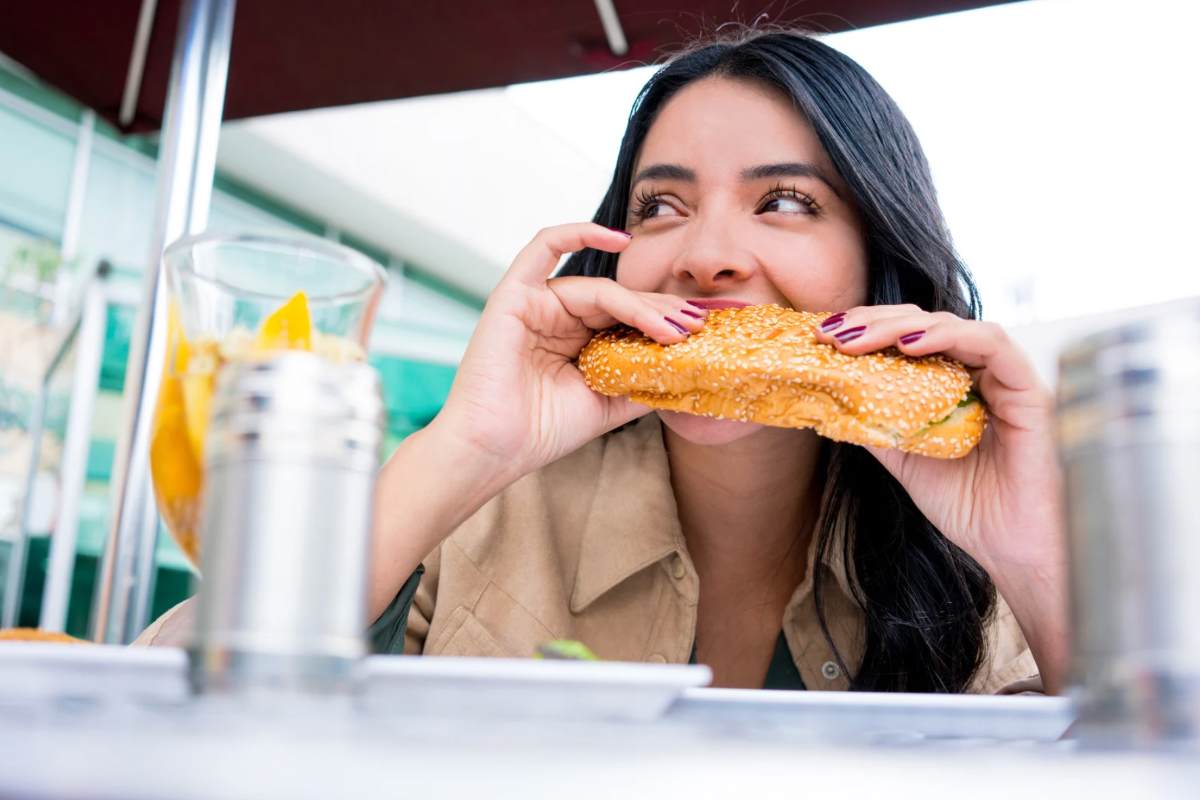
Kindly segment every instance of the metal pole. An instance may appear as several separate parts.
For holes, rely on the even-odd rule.
[[[78,255],[80,235],[93,147],[96,114],[91,109],[85,109],[80,120],[61,240],[60,254],[64,265],[74,261]],[[51,316],[51,324],[57,326],[67,323],[70,300],[71,281],[66,269],[60,267]]]
[[[50,553],[39,621],[40,629],[64,631],[76,550],[80,498],[86,478],[87,456],[103,346],[106,309],[102,285],[106,272],[98,265],[84,281],[81,304],[71,328],[74,335],[75,360],[60,472],[61,490],[57,520],[50,542]],[[64,262],[71,262],[78,256],[95,130],[95,113],[87,108],[81,118],[62,237],[61,254]],[[62,317],[67,305],[61,296],[56,297],[54,315]]]
[[[595,4],[609,46],[612,53],[617,56],[623,56],[628,53],[629,47],[617,13],[613,4],[613,0],[595,0]]]
[[[8,577],[5,583],[5,598],[0,609],[0,627],[10,627],[16,623],[23,584],[27,542],[29,537],[28,518],[40,459],[41,435],[50,376],[73,343],[79,321],[75,320],[62,340],[39,386],[39,405],[30,430],[36,432],[32,444],[30,467],[17,536],[12,549]],[[84,200],[94,138],[95,114],[90,109],[83,112],[76,134],[76,143],[59,254],[63,262],[69,262],[77,256]],[[60,268],[54,290],[50,322],[55,327],[64,326],[67,307],[66,297],[69,281],[65,270]],[[87,416],[90,426],[91,414],[89,409]],[[67,457],[64,452],[64,469]]]
[[[147,622],[149,594],[145,589],[153,571],[153,540],[157,533],[157,517],[149,472],[149,441],[165,351],[165,294],[161,258],[165,246],[183,235],[202,231],[207,223],[228,68],[235,0],[186,0],[181,9],[159,158],[158,193],[155,227],[147,265],[143,306],[131,348],[126,377],[126,419],[114,462],[113,519],[105,548],[93,608],[93,638],[98,642],[129,643]]]
[[[86,479],[90,437],[104,344],[107,309],[103,274],[99,271],[89,281],[84,291],[74,342],[75,359],[60,475],[61,490],[58,515],[51,540],[46,578],[38,627],[51,631],[65,631],[78,535],[80,501]]]
[[[123,126],[127,126],[133,121],[143,78],[145,62],[157,6],[157,0],[142,0],[140,11],[118,118],[119,123]]]
[[[7,628],[15,627],[18,623],[25,571],[27,546],[30,535],[30,525],[36,481],[39,471],[45,411],[47,402],[47,382],[43,379],[38,386],[37,404],[34,408],[29,428],[30,440],[29,466],[16,536],[10,551],[4,590],[3,605],[0,609],[0,627]]]

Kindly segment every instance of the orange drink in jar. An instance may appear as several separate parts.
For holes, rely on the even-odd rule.
[[[217,372],[227,363],[268,357],[283,350],[305,350],[337,362],[364,360],[369,333],[383,288],[385,274],[382,267],[356,251],[313,237],[258,235],[221,236],[203,235],[180,240],[165,251],[168,282],[167,341],[164,365],[151,436],[150,466],[157,504],[168,530],[194,565],[200,565],[199,517],[203,498],[205,440]]]

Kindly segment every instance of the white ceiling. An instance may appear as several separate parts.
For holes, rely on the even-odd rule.
[[[593,107],[572,107],[570,115],[554,113],[555,99],[584,90],[576,80],[287,114],[225,124],[220,144],[219,165],[223,171],[310,214],[406,258],[477,296],[485,296],[514,255],[541,226],[590,218],[606,186],[628,108],[647,71],[591,79],[586,91],[597,98]]]

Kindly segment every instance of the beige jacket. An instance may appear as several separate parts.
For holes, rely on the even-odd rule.
[[[473,515],[424,561],[425,570],[407,619],[403,649],[406,654],[527,657],[546,641],[571,638],[587,644],[601,659],[685,664],[692,653],[700,585],[680,529],[658,417],[652,413],[620,432],[597,439],[572,454],[514,483]],[[819,626],[812,588],[814,544],[805,578],[786,607],[782,628],[790,651],[807,689],[843,690],[849,684]],[[986,664],[970,690],[985,693],[1036,688],[1037,667],[1010,610],[1001,600],[989,632]],[[862,659],[863,615],[848,589],[845,567],[836,560],[819,565],[826,573],[826,618],[845,663],[855,665]],[[161,619],[138,639],[148,643],[162,637]]]

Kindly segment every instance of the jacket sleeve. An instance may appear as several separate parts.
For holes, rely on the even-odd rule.
[[[181,647],[187,645],[190,640],[195,623],[197,598],[193,596],[184,600],[163,614],[143,631],[131,644],[135,646],[168,646]]]

